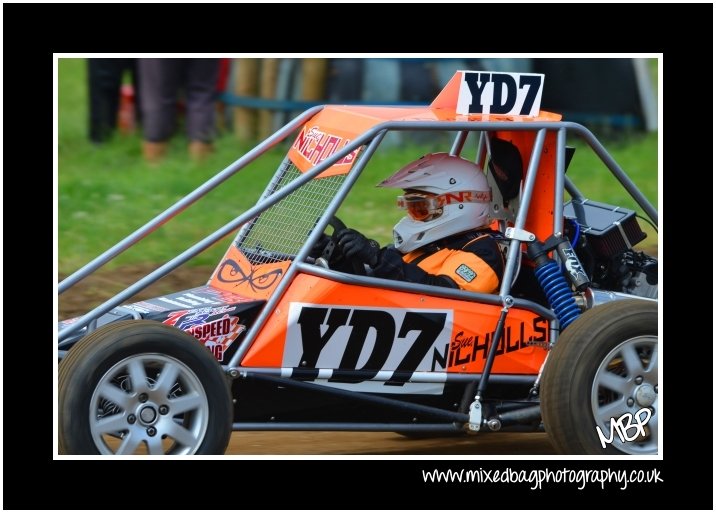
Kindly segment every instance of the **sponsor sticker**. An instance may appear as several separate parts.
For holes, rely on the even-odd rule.
[[[234,310],[235,306],[224,306],[216,308],[206,308],[174,312],[162,323],[173,326],[188,333],[204,344],[214,355],[219,362],[223,361],[224,354],[229,347],[246,329],[246,325],[239,323],[239,317],[231,316],[227,312]],[[217,319],[211,317],[224,313],[222,317]]]
[[[464,279],[468,283],[472,281],[477,277],[477,273],[465,264],[461,264],[455,271],[456,274]]]

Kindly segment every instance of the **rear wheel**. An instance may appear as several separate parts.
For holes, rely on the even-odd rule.
[[[544,371],[540,391],[542,415],[545,427],[555,448],[562,454],[656,454],[658,446],[658,363],[657,303],[638,300],[623,300],[599,306],[584,313],[566,329],[549,355]],[[620,438],[619,424],[628,428]]]
[[[194,338],[172,327],[153,321],[124,321],[102,327],[79,341],[59,366],[59,450],[66,454],[224,454],[231,433],[232,409],[229,387],[221,367],[211,354]]]

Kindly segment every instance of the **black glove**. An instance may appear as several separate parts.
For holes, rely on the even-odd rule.
[[[346,258],[352,260],[356,260],[367,264],[372,267],[376,265],[378,261],[378,257],[380,250],[380,246],[378,242],[367,238],[360,233],[352,229],[344,229],[339,232],[336,237],[339,247]]]
[[[310,251],[309,256],[316,259],[322,256],[325,249],[331,239],[323,232],[316,243]]]

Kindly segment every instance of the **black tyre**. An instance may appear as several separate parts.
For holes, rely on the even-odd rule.
[[[541,410],[545,428],[556,450],[563,454],[656,454],[658,447],[658,322],[657,303],[638,300],[621,300],[599,306],[585,312],[562,333],[547,360],[540,389]],[[623,441],[613,425],[621,419],[625,427],[630,426]]]
[[[110,324],[93,332],[75,344],[59,366],[59,453],[67,454],[223,454],[228,444],[232,427],[232,402],[227,380],[221,367],[211,354],[193,337],[172,327],[157,322],[132,320]]]

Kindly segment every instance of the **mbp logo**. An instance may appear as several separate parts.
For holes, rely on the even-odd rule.
[[[615,431],[621,443],[631,442],[635,440],[639,437],[645,437],[646,433],[644,427],[650,420],[652,413],[649,408],[642,408],[633,415],[629,412],[625,413],[617,419],[611,417],[609,427],[609,437],[605,436],[600,426],[595,426],[603,449],[605,449],[607,444],[613,443]]]
[[[463,71],[456,110],[458,114],[487,114],[524,115],[534,117],[539,114],[544,78],[544,74],[525,74]]]

